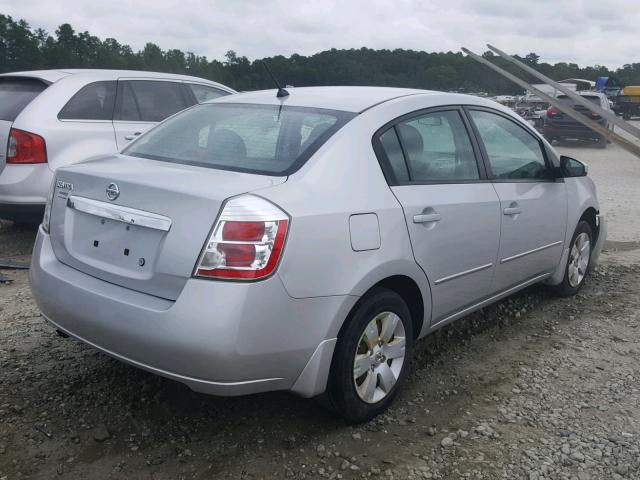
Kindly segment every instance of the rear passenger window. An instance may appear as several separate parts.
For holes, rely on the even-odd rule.
[[[112,120],[115,100],[116,81],[101,81],[91,83],[80,89],[67,103],[63,108],[58,115],[58,119],[81,120]]]
[[[188,86],[191,90],[195,97],[197,102],[201,103],[223,96],[228,95],[228,93],[222,90],[213,87],[196,84],[188,84]]]
[[[380,139],[391,167],[398,181],[406,181],[407,176],[410,182],[430,183],[479,180],[479,172],[471,142],[461,117],[458,111],[442,111],[423,115],[399,123],[392,129],[384,133]],[[399,152],[398,138],[402,147]]]
[[[132,81],[121,81],[118,99],[116,120],[133,121],[158,122],[190,106],[180,87],[180,83],[165,81],[130,80]]]
[[[522,127],[502,116],[490,112],[471,110],[470,114],[475,124],[486,150],[493,179],[548,179],[549,175],[540,141]]]

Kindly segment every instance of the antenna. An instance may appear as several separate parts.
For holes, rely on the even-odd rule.
[[[289,96],[289,92],[280,85],[278,81],[270,70],[266,61],[262,61],[262,62],[264,66],[267,71],[278,89],[277,95],[277,98],[281,98]]]

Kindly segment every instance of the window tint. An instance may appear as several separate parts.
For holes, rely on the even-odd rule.
[[[479,179],[479,172],[472,146],[462,119],[457,111],[442,111],[428,114],[397,124],[396,128],[406,155],[410,179],[417,182],[460,181]]]
[[[222,90],[213,87],[196,84],[188,84],[188,86],[191,90],[195,97],[197,102],[201,103],[223,96],[228,95],[228,93]]]
[[[137,121],[141,120],[138,104],[132,88],[129,82],[120,82],[118,92],[118,109],[115,118],[120,120]]]
[[[111,120],[113,115],[116,81],[102,81],[88,84],[79,90],[67,103],[60,112],[58,116],[59,119],[98,120]]]
[[[128,121],[138,121],[159,122],[190,105],[185,98],[180,87],[180,83],[165,81],[154,81],[132,80],[130,81],[121,81],[116,119]]]
[[[549,178],[549,173],[545,163],[545,158],[539,140],[516,123],[499,115],[483,111],[471,111],[470,114],[478,130],[486,150],[492,173],[493,178],[502,179],[544,179]]]
[[[397,182],[409,182],[409,176],[402,149],[397,136],[395,128],[391,128],[380,136],[380,141],[384,150],[391,168]]]
[[[124,151],[128,155],[207,167],[274,175],[286,175],[294,171],[308,158],[336,131],[355,115],[345,112],[308,108],[267,105],[213,104],[200,105],[186,111],[149,132]]]
[[[47,84],[39,80],[31,78],[8,77],[0,78],[0,120],[14,121],[20,112],[40,93],[47,88]]]

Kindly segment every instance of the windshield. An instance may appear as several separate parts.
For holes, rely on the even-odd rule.
[[[0,120],[14,121],[17,116],[37,95],[47,88],[47,84],[37,79],[24,77],[25,78],[15,77],[0,77]]]
[[[308,158],[334,133],[355,115],[342,111],[286,106],[242,104],[224,104],[210,103],[196,106],[173,117],[152,130],[122,152],[127,155],[176,163],[277,176],[289,174],[301,167]]]

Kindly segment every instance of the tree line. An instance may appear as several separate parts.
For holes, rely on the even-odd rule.
[[[337,85],[373,85],[470,92],[485,92],[491,95],[522,93],[520,88],[491,70],[458,52],[429,52],[401,49],[333,49],[307,56],[295,54],[288,57],[280,55],[252,61],[230,49],[221,61],[175,49],[164,50],[154,43],[147,43],[142,50],[137,51],[113,38],[100,39],[86,31],[77,33],[70,24],[61,24],[52,35],[40,28],[33,28],[25,21],[0,14],[0,73],[27,70],[61,68],[98,68],[144,70],[185,74],[206,78],[225,84],[240,91],[270,88],[274,86],[262,63],[266,61],[282,83],[298,86]],[[600,65],[581,67],[574,63],[544,63],[536,53],[531,53],[518,58],[546,75],[557,80],[569,78],[582,78],[593,80],[600,76],[615,76],[624,85],[640,85],[640,63],[627,64],[615,71]],[[488,51],[482,55],[531,82],[536,80],[524,75],[507,62]]]

